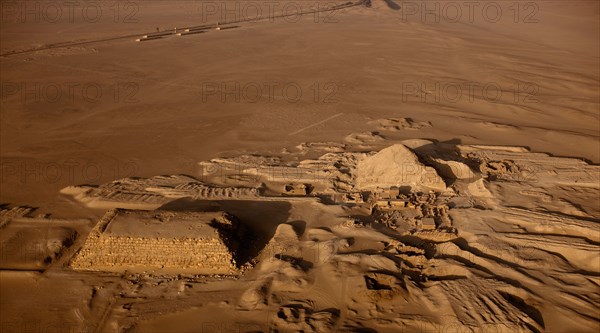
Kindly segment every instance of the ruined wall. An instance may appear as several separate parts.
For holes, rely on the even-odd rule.
[[[222,239],[216,237],[196,238],[150,238],[123,236],[113,236],[105,233],[106,226],[118,215],[119,210],[112,210],[105,215],[91,231],[82,249],[72,258],[70,265],[75,269],[109,271],[122,271],[130,269],[156,269],[189,270],[204,274],[231,274],[237,271],[236,265],[233,255]]]
[[[259,190],[255,188],[233,187],[217,187],[209,186],[199,183],[189,183],[185,184],[179,185],[172,192],[182,197],[184,196],[188,196],[199,199],[200,198],[212,199],[227,198],[256,198],[260,196]]]
[[[211,270],[218,271],[223,273],[235,271],[235,261],[226,246],[218,239],[195,239],[189,238],[181,239],[147,238],[103,236],[92,236],[87,240],[85,245],[72,261],[71,266],[80,269],[93,269],[97,267],[112,267],[125,269],[129,266],[137,266],[151,268],[173,268]]]

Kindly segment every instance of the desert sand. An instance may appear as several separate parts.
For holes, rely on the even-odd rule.
[[[71,8],[64,2],[3,2],[0,35],[1,108],[0,119],[0,332],[598,332],[600,325],[600,4],[595,1],[274,1],[173,1],[79,4]]]

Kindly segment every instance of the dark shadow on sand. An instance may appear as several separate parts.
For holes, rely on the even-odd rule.
[[[291,203],[284,201],[235,200],[196,200],[189,198],[181,198],[162,205],[158,210],[186,211],[202,212],[200,211],[210,212],[223,211],[233,215],[238,219],[241,224],[247,228],[247,234],[241,242],[242,242],[238,257],[236,261],[238,265],[242,265],[250,261],[254,258],[264,249],[268,242],[273,236],[278,225],[287,222],[290,215]],[[301,224],[294,227],[302,228]]]
[[[397,3],[392,0],[384,0],[389,8],[393,10],[400,10],[401,8],[401,6],[397,4]]]

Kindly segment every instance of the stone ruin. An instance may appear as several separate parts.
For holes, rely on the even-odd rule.
[[[245,228],[232,216],[223,212],[194,212],[148,211],[116,209],[108,212],[103,216],[90,233],[82,248],[73,258],[70,263],[72,269],[81,270],[120,272],[128,271],[135,272],[179,273],[200,274],[235,274],[239,272],[236,257],[239,248],[246,233]]]
[[[400,231],[426,231],[443,230],[447,232],[454,232],[449,214],[449,207],[443,203],[435,192],[431,191],[427,193],[416,192],[411,192],[407,194],[402,194],[399,187],[392,186],[387,188],[378,188],[370,194],[369,204],[371,215],[377,221],[390,228]]]

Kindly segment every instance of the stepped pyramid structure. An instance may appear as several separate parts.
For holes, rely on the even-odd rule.
[[[221,212],[194,212],[148,211],[115,209],[106,213],[92,230],[82,248],[72,259],[70,265],[77,270],[120,272],[128,271],[135,272],[183,273],[198,274],[235,274],[237,270],[235,255],[245,233],[234,216]]]

